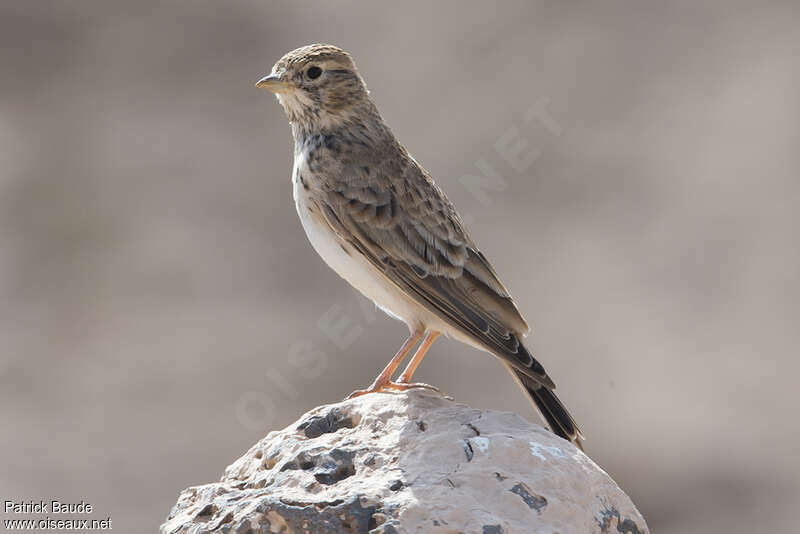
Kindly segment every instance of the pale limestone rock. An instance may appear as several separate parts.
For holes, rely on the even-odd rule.
[[[473,409],[423,389],[404,393],[373,394],[314,409],[282,431],[271,432],[226,470],[221,482],[189,488],[183,492],[160,531],[164,534],[365,533],[501,534],[648,533],[646,523],[630,500],[604,471],[571,444],[514,414]]]

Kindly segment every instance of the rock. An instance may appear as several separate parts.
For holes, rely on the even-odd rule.
[[[521,534],[538,533],[648,533],[646,523],[629,498],[606,473],[576,447],[514,414],[474,409],[423,389],[402,393],[373,394],[314,409],[284,430],[270,433],[225,470],[220,482],[185,489],[160,530],[164,534],[357,533],[388,534],[413,533]]]

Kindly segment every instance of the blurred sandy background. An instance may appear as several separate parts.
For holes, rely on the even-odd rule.
[[[371,380],[404,339],[405,327],[375,311],[320,261],[304,237],[290,197],[291,133],[274,97],[252,86],[285,51],[313,42],[332,42],[352,52],[383,114],[401,140],[471,219],[472,234],[513,292],[534,330],[531,343],[589,438],[586,450],[628,491],[657,534],[697,533],[796,532],[800,487],[798,392],[800,332],[800,178],[800,85],[798,3],[718,2],[538,2],[401,4],[222,2],[3,2],[0,6],[0,373],[0,498],[87,500],[122,533],[153,532],[185,486],[211,481],[269,429],[281,428],[317,404],[335,401]],[[436,345],[417,375],[473,406],[534,414],[497,360],[447,340]],[[494,147],[506,136],[526,138],[533,161],[519,173]],[[506,187],[476,195],[463,181],[483,161],[495,169]],[[542,103],[550,120],[524,120],[534,103]]]

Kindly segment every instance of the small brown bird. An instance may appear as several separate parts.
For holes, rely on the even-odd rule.
[[[567,410],[552,391],[556,387],[539,362],[526,349],[520,340],[530,329],[493,268],[469,236],[451,201],[396,139],[380,115],[350,55],[335,46],[316,44],[289,51],[256,86],[275,92],[290,121],[295,144],[293,177],[294,198],[301,222],[314,249],[332,269],[391,316],[406,322],[411,334],[371,386],[350,396],[391,389],[396,390],[432,386],[410,383],[413,374],[431,345],[441,333],[499,357],[529,397],[554,433],[580,446],[583,436]],[[405,357],[421,341],[420,346],[396,382],[390,379]]]

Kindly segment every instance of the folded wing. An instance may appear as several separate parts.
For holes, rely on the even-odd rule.
[[[340,179],[328,179],[315,192],[313,199],[326,222],[337,235],[359,251],[390,281],[412,298],[420,302],[444,320],[505,361],[527,378],[547,388],[553,388],[554,384],[538,361],[528,352],[519,339],[529,329],[508,292],[487,260],[467,235],[456,211],[444,194],[414,161],[408,157],[408,164],[403,168],[386,169],[363,167],[345,168]]]

